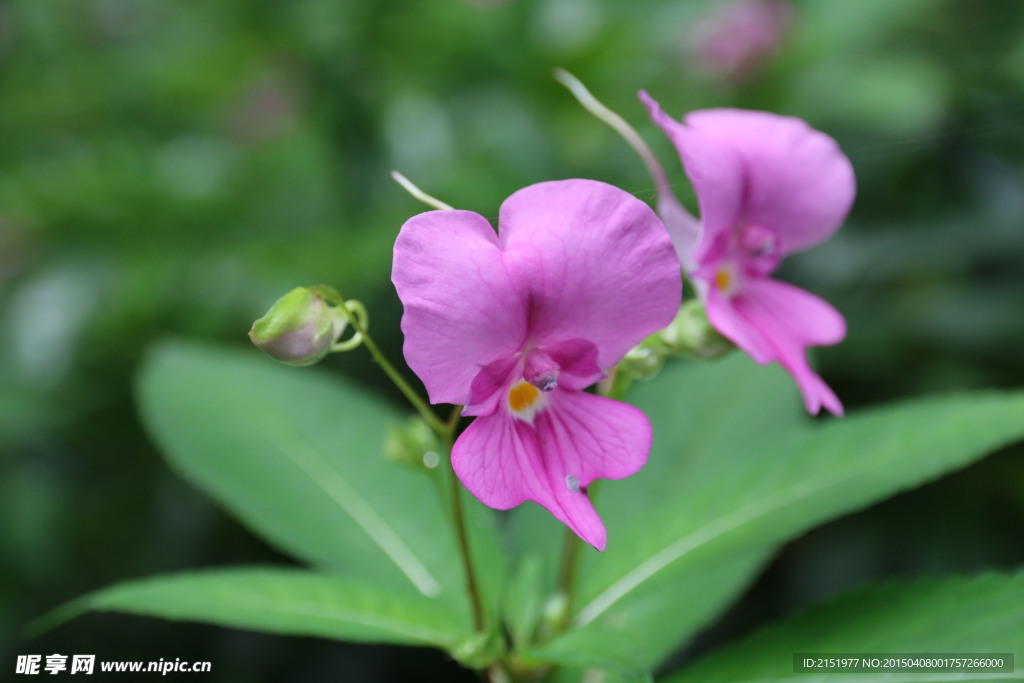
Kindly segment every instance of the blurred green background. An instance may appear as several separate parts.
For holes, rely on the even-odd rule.
[[[117,581],[176,569],[286,561],[169,471],[142,431],[132,405],[132,372],[151,341],[173,334],[245,347],[248,327],[278,295],[298,284],[330,283],[369,306],[375,336],[393,357],[400,356],[399,304],[389,281],[391,243],[404,220],[423,209],[387,177],[395,167],[443,201],[494,217],[502,198],[526,184],[568,176],[604,179],[651,201],[654,192],[641,164],[625,144],[587,113],[550,77],[553,66],[566,67],[637,127],[657,150],[685,201],[693,200],[672,150],[645,116],[634,94],[645,88],[673,115],[713,106],[743,106],[799,116],[836,138],[855,164],[859,196],[848,223],[832,242],[786,263],[780,276],[829,298],[847,317],[850,333],[844,344],[816,354],[823,374],[850,408],[935,391],[1024,385],[1024,3],[1001,0],[796,0],[775,48],[738,69],[709,62],[700,45],[727,3],[689,0],[223,0],[201,3],[125,0],[10,0],[0,3],[0,521],[0,670],[9,671],[17,653],[96,653],[100,659],[200,659],[214,662],[210,681],[473,680],[438,653],[270,636],[117,615],[91,615],[30,641],[19,632],[24,622],[73,597]],[[1024,466],[1019,448],[812,533],[788,546],[735,608],[675,661],[845,588],[887,576],[954,573],[1024,565]],[[393,395],[361,351],[328,360],[327,365]]]

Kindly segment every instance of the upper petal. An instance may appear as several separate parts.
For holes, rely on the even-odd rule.
[[[850,162],[830,136],[813,129],[801,119],[764,112],[730,109],[713,109],[692,112],[686,115],[684,123],[702,140],[700,144],[687,143],[689,148],[684,157],[688,170],[691,163],[713,164],[715,156],[732,154],[740,159],[741,175],[733,179],[742,195],[741,220],[776,230],[781,252],[785,254],[810,247],[830,237],[840,226],[852,204],[855,193],[855,178]],[[699,188],[694,182],[699,197],[708,190]]]
[[[836,415],[843,415],[842,404],[834,393],[810,367],[806,359],[806,347],[814,345],[831,345],[843,340],[846,332],[845,320],[829,303],[803,290],[771,279],[758,279],[730,298],[713,288],[709,289],[707,308],[709,319],[717,330],[762,364],[777,361],[793,376],[801,390],[808,411],[814,415],[823,407]]]
[[[601,182],[577,179],[541,183],[519,190],[503,203],[500,213],[499,238],[506,252],[506,263],[518,290],[528,293],[531,342],[543,348],[573,339],[587,340],[597,346],[599,367],[606,368],[618,361],[629,348],[672,321],[680,303],[681,289],[680,265],[666,231],[654,212],[644,203],[624,191]]]
[[[645,463],[651,442],[651,426],[642,412],[632,406],[582,392],[556,389],[544,409],[536,414],[532,425],[501,410],[492,415],[476,419],[460,436],[453,447],[452,464],[461,481],[484,504],[500,509],[509,509],[529,499],[539,503],[587,542],[603,552],[607,533],[586,494],[586,487],[597,478],[623,478],[636,472]]]
[[[828,238],[838,229],[849,210],[855,194],[855,180],[851,164],[831,137],[813,129],[801,119],[764,112],[733,109],[710,109],[688,113],[682,123],[674,121],[662,112],[654,101],[646,98],[653,117],[679,151],[698,198],[705,229],[698,251],[702,260],[719,235],[727,234],[742,224],[752,223],[769,228],[778,234],[781,253],[786,253],[807,248]]]
[[[405,337],[404,354],[410,367],[422,380],[433,403],[466,404],[470,399],[472,382],[483,367],[516,353],[526,337],[527,323],[526,299],[521,289],[514,285],[506,268],[494,229],[481,215],[467,211],[430,211],[413,217],[405,223],[395,243],[392,278],[404,307],[401,328]]]

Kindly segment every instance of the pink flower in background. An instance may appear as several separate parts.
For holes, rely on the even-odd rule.
[[[652,118],[676,146],[697,195],[701,213],[699,224],[686,212],[663,184],[659,189],[659,206],[674,208],[663,216],[684,265],[706,303],[709,321],[722,334],[763,365],[776,360],[797,380],[809,412],[815,414],[823,407],[838,416],[844,411],[839,399],[807,363],[805,351],[808,346],[836,344],[845,337],[845,320],[832,306],[814,295],[771,278],[783,256],[815,245],[829,238],[840,226],[850,208],[856,191],[852,165],[831,137],[812,129],[800,119],[753,111],[724,109],[690,112],[681,123],[672,119],[644,92],[639,93]]]
[[[635,407],[581,391],[598,380],[637,342],[672,322],[680,303],[680,265],[663,225],[646,205],[624,191],[593,180],[564,180],[533,185],[516,192],[502,204],[497,235],[485,218],[470,211],[432,211],[413,217],[403,227],[395,245],[392,277],[403,305],[404,357],[426,386],[432,403],[465,404],[464,414],[478,416],[453,445],[452,464],[461,481],[484,505],[507,510],[529,499],[537,502],[599,551],[605,548],[606,532],[585,491],[596,478],[618,479],[633,475],[645,463],[652,438],[648,419]]]
[[[735,0],[715,5],[708,14],[695,23],[688,36],[689,53],[687,62],[710,76],[722,77],[737,83],[748,80],[777,52],[792,23],[793,7],[787,0]]]

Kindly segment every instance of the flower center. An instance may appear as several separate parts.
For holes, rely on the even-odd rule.
[[[526,353],[526,358],[523,378],[532,385],[544,392],[552,391],[557,387],[560,368],[559,364],[543,349],[533,348]]]
[[[522,413],[533,407],[540,395],[540,390],[532,384],[520,381],[511,388],[508,395],[508,401],[510,409],[516,413]]]
[[[755,277],[765,277],[775,270],[781,259],[780,243],[777,233],[773,230],[757,224],[746,225],[739,236],[738,243],[740,258],[745,272]]]

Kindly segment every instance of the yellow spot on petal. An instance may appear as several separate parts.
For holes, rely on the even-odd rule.
[[[536,401],[540,395],[540,391],[534,386],[525,382],[520,382],[511,388],[509,392],[508,399],[510,409],[515,412],[520,412],[532,406]]]
[[[715,284],[719,290],[728,294],[733,283],[733,277],[731,272],[725,268],[719,268],[715,273],[714,280]]]

